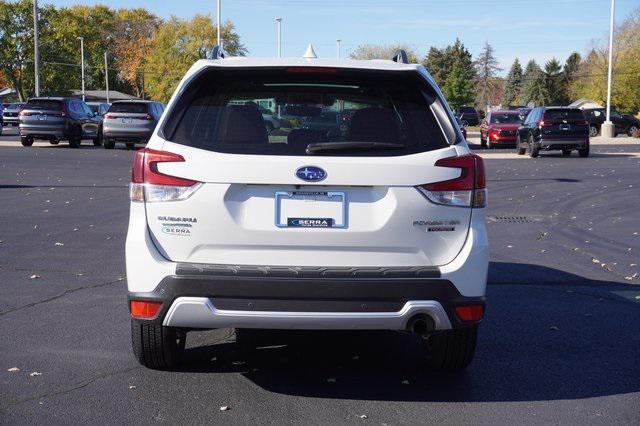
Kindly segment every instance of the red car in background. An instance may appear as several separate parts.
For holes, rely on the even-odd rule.
[[[517,131],[521,123],[521,119],[519,111],[490,111],[480,125],[480,140],[483,147],[493,148],[497,145],[513,145],[516,143]]]

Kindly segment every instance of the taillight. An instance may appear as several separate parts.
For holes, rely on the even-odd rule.
[[[578,121],[574,123],[577,125],[588,125],[589,123],[588,121],[584,120],[582,121]]]
[[[461,172],[458,178],[446,181],[433,183],[422,185],[417,187],[420,192],[425,195],[427,199],[436,204],[459,207],[475,207],[480,208],[486,206],[487,199],[485,170],[483,160],[478,155],[472,154],[446,158],[436,161],[435,166],[444,167],[459,168]]]
[[[32,113],[25,111],[20,111],[19,115],[20,117],[27,116],[31,116],[32,114]]]
[[[114,114],[111,114],[107,113],[104,115],[104,119],[112,119],[116,118]]]
[[[552,124],[543,120],[540,120],[536,122],[536,125],[539,127],[551,127],[552,125]]]
[[[162,303],[153,301],[140,301],[130,300],[130,312],[132,317],[139,319],[154,319],[157,315],[161,307]]]
[[[460,321],[465,322],[475,322],[479,321],[483,318],[484,312],[484,306],[480,304],[476,305],[469,305],[457,306],[454,308],[456,315]]]
[[[153,119],[153,118],[150,114],[146,114],[140,119],[149,121]]]
[[[130,199],[133,201],[143,202],[178,201],[186,199],[194,193],[201,185],[199,182],[188,179],[181,178],[164,174],[158,171],[157,163],[178,162],[184,162],[185,160],[181,155],[169,152],[150,149],[141,149],[135,153],[132,171],[132,177],[130,187]]]

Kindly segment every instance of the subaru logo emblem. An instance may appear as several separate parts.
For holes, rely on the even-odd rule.
[[[316,182],[324,180],[328,174],[324,170],[318,167],[314,166],[304,166],[296,169],[296,176],[301,179],[305,181],[312,182]]]

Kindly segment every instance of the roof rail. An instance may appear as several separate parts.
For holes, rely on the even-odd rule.
[[[398,49],[391,58],[391,60],[395,62],[407,64],[409,63],[407,54],[405,50],[401,49]]]
[[[223,59],[226,57],[226,53],[220,45],[217,45],[211,49],[206,55],[206,59]]]

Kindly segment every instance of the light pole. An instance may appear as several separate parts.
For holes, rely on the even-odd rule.
[[[612,73],[613,47],[614,17],[615,11],[615,0],[611,0],[610,23],[609,45],[608,60],[608,71],[607,94],[606,116],[606,120],[601,127],[601,133],[603,137],[609,137],[607,138],[615,137],[615,125],[610,121],[611,99]]]
[[[281,42],[281,24],[282,18],[280,17],[276,17],[275,19],[276,23],[277,41],[277,56],[279,59],[282,55]]]
[[[80,40],[81,54],[81,69],[82,91],[82,100],[85,101],[85,79],[84,58],[84,38],[82,37],[76,37]]]
[[[105,49],[104,56],[105,75],[106,95],[106,102],[109,103],[109,87],[108,68],[107,56],[107,52]]]
[[[33,0],[33,14],[34,36],[34,63],[35,85],[35,93],[36,97],[40,95],[40,87],[39,64],[40,55],[39,53],[38,30],[38,11],[37,0]]]
[[[341,39],[337,39],[336,41],[337,45],[337,59],[340,59],[341,51]]]
[[[221,48],[222,48],[221,27],[221,0],[217,0],[217,45]]]

